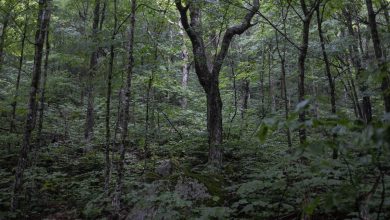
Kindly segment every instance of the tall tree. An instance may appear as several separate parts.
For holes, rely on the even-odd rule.
[[[17,78],[15,86],[15,93],[14,95],[12,105],[11,103],[12,108],[10,126],[10,133],[14,132],[15,128],[16,112],[18,102],[19,92],[20,82],[23,65],[24,59],[25,46],[27,35],[28,24],[29,16],[27,12],[24,19],[24,20],[22,36],[21,37],[21,50],[19,59],[18,66]],[[26,8],[30,7],[29,6],[29,1],[27,1],[26,4]]]
[[[114,65],[115,57],[115,43],[117,32],[118,21],[117,12],[117,0],[114,0],[114,9],[113,13],[114,19],[114,24],[113,31],[111,37],[110,53],[108,73],[107,80],[107,87],[106,104],[105,127],[106,131],[106,135],[105,158],[105,183],[104,188],[107,192],[109,185],[110,181],[111,165],[110,157],[111,139],[110,121],[111,117],[111,107],[112,85],[112,81]]]
[[[358,112],[360,117],[368,124],[372,119],[372,111],[371,100],[370,96],[368,92],[368,87],[367,83],[363,78],[363,74],[364,68],[362,62],[363,56],[363,49],[360,53],[357,45],[359,45],[357,33],[355,31],[353,27],[353,20],[351,12],[345,8],[342,12],[345,18],[345,23],[347,27],[348,33],[352,38],[353,42],[350,48],[350,54],[351,60],[356,72],[356,77],[358,82],[358,88],[361,94],[362,98],[362,106],[357,105]],[[351,2],[346,6],[350,6]],[[354,84],[353,79],[350,80]],[[357,99],[357,94],[356,97]]]
[[[2,17],[2,26],[0,38],[0,72],[1,72],[4,60],[4,53],[5,41],[7,34],[8,29],[10,20],[11,20],[10,2],[7,1],[5,5],[6,6],[4,10],[6,11]]]
[[[249,28],[252,26],[251,21],[252,19],[259,9],[259,0],[253,0],[252,4],[243,20],[240,24],[230,27],[225,31],[219,52],[215,54],[215,60],[211,63],[207,57],[207,53],[202,34],[202,24],[200,14],[200,5],[195,1],[188,1],[184,6],[181,0],[175,0],[176,7],[180,13],[181,21],[182,25],[190,39],[192,44],[194,57],[195,69],[198,79],[206,94],[207,102],[207,125],[209,137],[209,163],[218,167],[222,166],[222,151],[221,146],[223,138],[222,135],[222,102],[219,89],[219,76],[223,63],[228,51],[231,42],[234,36],[244,33]],[[208,63],[212,64],[210,69]]]
[[[39,9],[37,21],[37,28],[35,36],[35,46],[34,63],[33,67],[31,83],[29,95],[28,107],[28,111],[26,119],[24,135],[23,139],[23,143],[21,147],[18,162],[15,173],[15,178],[13,188],[13,194],[11,200],[11,210],[15,210],[18,206],[19,194],[21,189],[22,183],[23,174],[26,167],[28,158],[28,154],[31,148],[30,144],[32,131],[33,131],[36,118],[37,108],[36,110],[37,93],[39,89],[39,84],[41,76],[41,67],[42,63],[43,49],[47,28],[49,24],[51,13],[50,6],[51,0],[39,0]]]
[[[367,8],[368,16],[369,26],[371,33],[371,37],[373,42],[376,61],[377,61],[381,76],[382,82],[381,88],[382,90],[384,102],[385,110],[386,112],[390,112],[390,87],[389,72],[387,68],[382,49],[381,42],[377,26],[376,18],[376,14],[373,8],[372,0],[365,0]]]
[[[40,104],[39,109],[38,128],[38,135],[37,133],[39,148],[42,144],[42,133],[44,117],[45,105],[45,96],[47,80],[48,71],[49,59],[50,50],[49,31],[49,24],[46,30],[46,34],[45,55],[43,73],[42,80],[40,90]]]
[[[325,10],[326,2],[325,2],[322,9],[322,13],[320,9],[320,4],[317,5],[316,9],[317,21],[317,25],[318,31],[321,47],[322,54],[324,63],[325,63],[325,68],[326,78],[327,76],[330,91],[331,113],[336,116],[336,101],[335,82],[331,73],[330,62],[328,56],[328,54],[325,47],[325,39],[323,33],[322,25],[323,21],[323,14],[324,14],[323,10]],[[333,152],[333,157],[335,160],[338,156],[338,153],[336,149],[334,149]],[[336,136],[334,134],[333,137],[335,141]]]
[[[303,16],[300,16],[303,25],[301,35],[302,33],[302,40],[299,53],[298,64],[299,75],[298,86],[298,101],[301,102],[305,100],[305,63],[307,55],[309,43],[309,37],[310,25],[312,18],[314,12],[316,7],[319,2],[319,0],[310,3],[310,7],[306,4],[306,0],[300,0],[300,4],[302,12],[303,12]],[[299,135],[300,143],[302,144],[306,142],[306,129],[303,127],[299,129]],[[299,114],[299,120],[302,124],[306,119],[306,114],[305,110],[301,110]]]
[[[182,76],[181,85],[183,90],[186,90],[188,86],[188,82],[189,74],[190,69],[189,56],[186,44],[185,43],[184,32],[182,26],[180,22],[180,36],[182,37],[183,41],[183,43],[181,53],[182,62],[183,62],[181,69]],[[186,97],[183,97],[180,101],[181,106],[184,110],[187,106],[188,102]]]
[[[90,141],[93,136],[94,120],[94,92],[93,79],[96,74],[98,67],[98,48],[95,46],[98,42],[98,36],[100,16],[100,0],[95,0],[95,5],[93,17],[92,31],[92,35],[91,35],[93,43],[93,50],[91,54],[89,70],[87,74],[87,86],[86,90],[87,94],[87,111],[86,116],[84,136],[87,141]]]
[[[126,82],[124,90],[124,97],[121,103],[122,107],[121,114],[119,124],[120,122],[121,135],[120,150],[119,148],[120,155],[118,168],[117,172],[118,174],[116,186],[113,199],[113,205],[116,217],[118,216],[120,211],[121,205],[121,198],[123,185],[124,165],[125,161],[126,143],[128,136],[129,110],[130,106],[131,91],[132,75],[133,77],[134,58],[133,54],[134,46],[134,36],[135,32],[136,12],[136,6],[137,8],[136,0],[131,0],[130,28],[129,32],[128,45],[128,51],[127,74]]]

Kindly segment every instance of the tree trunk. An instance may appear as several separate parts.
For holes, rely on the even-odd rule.
[[[351,52],[350,52],[352,63],[357,72],[355,77],[359,80],[357,81],[363,81],[358,84],[358,88],[363,97],[361,112],[362,119],[367,123],[371,122],[372,118],[371,102],[370,97],[367,93],[368,86],[367,85],[363,80],[361,80],[362,76],[362,73],[364,70],[362,66],[360,55],[358,47],[359,44],[356,38],[356,34],[353,28],[352,19],[350,12],[344,9],[343,13],[346,19],[346,22],[349,35],[353,38],[354,42],[351,46]],[[364,56],[363,51],[362,52],[362,56]]]
[[[264,83],[265,67],[265,49],[264,47],[262,54],[262,67],[260,73],[260,87],[261,105],[261,116],[263,119],[266,115],[265,106],[265,87]]]
[[[325,40],[323,35],[322,24],[323,21],[322,16],[320,9],[318,4],[316,10],[317,20],[317,24],[321,47],[323,58],[325,65],[325,71],[329,86],[331,98],[330,103],[331,101],[331,113],[336,116],[336,100],[335,87],[335,83],[332,76],[330,67],[330,63],[328,57],[325,46]],[[338,151],[334,147],[333,152],[333,159],[337,159],[338,155]],[[334,142],[336,138],[336,134],[333,134],[333,140]]]
[[[22,69],[23,65],[24,57],[25,44],[27,36],[28,16],[26,13],[25,17],[23,31],[21,41],[21,54],[19,58],[18,69],[17,78],[15,88],[15,92],[12,104],[11,103],[12,109],[10,126],[10,133],[14,132],[15,131],[16,113],[17,106],[19,94],[20,81]]]
[[[323,35],[322,26],[322,16],[318,5],[317,10],[317,16],[318,30],[323,58],[325,65],[325,71],[329,86],[331,98],[331,112],[332,114],[336,114],[336,102],[335,87],[335,83],[332,76],[330,68],[330,64],[328,56],[326,51],[325,44],[325,40]]]
[[[188,52],[184,44],[182,51],[182,59],[184,63],[182,67],[182,76],[181,85],[184,91],[185,90],[186,90],[188,86],[188,82],[190,67],[189,63]],[[183,97],[181,100],[181,106],[184,110],[187,106],[188,102],[186,97]]]
[[[302,39],[302,43],[298,61],[299,72],[298,89],[298,102],[301,102],[305,100],[305,84],[304,86],[305,80],[305,63],[308,47],[309,40],[310,20],[311,19],[307,18],[306,19],[303,23]],[[300,128],[299,131],[299,139],[301,144],[305,143],[306,141],[306,129],[304,128]],[[304,109],[299,112],[299,121],[300,123],[304,123],[306,119],[305,118],[306,112]]]
[[[248,79],[244,79],[242,83],[242,89],[241,112],[241,118],[244,119],[245,114],[248,108],[248,103],[250,95],[250,81]]]
[[[209,152],[209,163],[214,166],[219,167],[222,165],[222,151],[221,147],[222,141],[222,101],[220,96],[218,79],[214,79],[207,92],[207,124],[209,136],[209,143],[210,147]]]
[[[51,1],[49,0],[39,0],[39,10],[37,24],[38,24],[38,28],[35,35],[35,50],[34,61],[31,84],[29,96],[28,107],[28,111],[26,119],[25,129],[24,134],[23,143],[21,147],[20,154],[17,166],[15,172],[15,178],[13,186],[13,193],[11,199],[11,210],[13,211],[18,208],[19,199],[19,195],[21,188],[22,184],[23,174],[27,164],[28,157],[28,153],[30,150],[30,146],[31,134],[34,128],[36,117],[36,100],[37,92],[39,88],[39,84],[41,73],[42,56],[43,52],[43,47],[45,39],[45,35],[50,19],[50,12],[49,5]]]
[[[182,72],[181,85],[183,90],[186,90],[188,86],[188,82],[190,67],[188,50],[185,43],[184,33],[182,24],[179,22],[180,29],[179,33],[183,40],[182,50],[181,52],[181,56],[183,64],[181,68],[182,68]],[[187,107],[188,101],[186,97],[185,96],[181,98],[180,103],[181,107],[184,109]]]
[[[274,82],[271,76],[273,65],[273,55],[272,53],[273,49],[270,45],[269,47],[268,58],[268,89],[269,101],[270,111],[273,115],[275,113],[276,109],[276,98],[274,92]]]
[[[131,85],[133,72],[134,60],[133,54],[135,26],[136,0],[132,0],[131,3],[130,29],[129,36],[128,60],[126,85],[125,90],[124,99],[122,103],[123,107],[121,111],[122,113],[120,124],[121,132],[121,140],[119,152],[120,152],[120,159],[117,172],[118,174],[116,186],[112,203],[113,204],[115,216],[118,218],[121,207],[121,199],[123,184],[125,152],[126,152],[125,143],[127,139],[128,135],[129,111],[130,105]]]
[[[49,31],[49,24],[46,31],[46,50],[44,64],[44,69],[41,86],[40,91],[41,89],[40,105],[39,109],[38,128],[38,135],[37,133],[38,139],[38,146],[41,147],[42,145],[42,139],[41,135],[42,135],[43,122],[44,118],[45,98],[45,93],[47,80],[48,66],[48,62],[50,51]]]
[[[389,89],[390,83],[389,76],[389,72],[386,66],[386,63],[384,59],[382,50],[381,46],[380,37],[378,31],[376,20],[376,15],[371,0],[365,0],[367,8],[368,14],[369,25],[371,33],[371,37],[373,42],[376,60],[380,71],[380,75],[382,79],[382,83],[381,88],[383,95],[385,110],[386,112],[390,112],[390,93]]]
[[[284,102],[285,116],[286,121],[288,120],[289,116],[289,103],[287,95],[287,91],[286,72],[286,58],[285,60],[286,54],[286,48],[284,45],[283,52],[280,51],[278,34],[276,31],[276,44],[278,53],[281,63],[280,62],[281,68],[281,96]],[[292,146],[291,133],[290,128],[287,126],[286,130],[288,146],[290,150]],[[284,32],[287,32],[285,31],[285,26],[284,28]]]
[[[235,35],[239,35],[243,33],[252,26],[250,22],[258,10],[259,8],[259,0],[254,0],[251,6],[243,20],[240,24],[230,27],[226,30],[221,43],[220,51],[215,53],[212,64],[208,58],[202,34],[202,28],[200,16],[200,10],[199,5],[195,4],[190,0],[184,7],[181,0],[175,0],[176,7],[180,13],[181,22],[191,41],[193,48],[195,70],[200,83],[205,91],[207,99],[207,125],[209,137],[209,164],[218,167],[222,167],[222,150],[220,145],[222,144],[222,103],[219,90],[219,76],[224,60],[226,56],[232,40]],[[189,10],[190,14],[190,22],[187,14]]]
[[[93,79],[96,74],[97,70],[98,56],[98,49],[94,46],[92,54],[91,54],[89,70],[87,74],[87,84],[86,88],[87,102],[87,111],[86,116],[84,136],[88,143],[93,138],[94,120],[94,94]],[[97,36],[99,28],[100,14],[100,0],[95,0],[95,4],[93,20],[92,31],[92,40],[96,45],[98,41]]]
[[[111,115],[111,107],[112,85],[112,81],[114,64],[115,56],[115,49],[114,42],[116,38],[117,30],[117,25],[118,21],[117,14],[117,0],[114,0],[114,10],[113,14],[114,18],[114,25],[112,34],[111,39],[110,52],[109,67],[107,79],[107,86],[106,105],[105,124],[106,134],[105,157],[105,180],[104,189],[107,194],[108,191],[110,182],[111,174],[111,163],[110,159],[111,137],[110,123]]]
[[[2,68],[4,60],[4,47],[6,35],[9,23],[10,17],[11,15],[9,11],[5,16],[3,23],[2,32],[2,33],[0,37],[0,73],[2,70]]]

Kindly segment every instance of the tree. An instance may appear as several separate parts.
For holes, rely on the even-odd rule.
[[[330,67],[330,63],[327,52],[325,46],[325,40],[323,34],[322,24],[323,20],[323,11],[321,14],[320,8],[320,4],[318,4],[316,8],[317,21],[317,25],[320,41],[322,54],[325,65],[325,69],[326,77],[327,77],[330,91],[331,113],[336,116],[336,97],[335,84],[331,71]],[[334,149],[333,152],[333,158],[337,160],[338,153],[336,149]],[[325,10],[326,2],[323,6],[323,10]],[[334,137],[335,139],[335,134]]]
[[[363,57],[363,51],[359,52],[358,45],[359,45],[358,41],[358,37],[353,27],[353,20],[351,12],[344,8],[342,12],[345,18],[345,22],[349,35],[353,38],[353,43],[350,47],[350,54],[351,60],[356,72],[356,77],[359,84],[359,90],[361,94],[362,98],[362,106],[361,108],[357,100],[356,102],[359,115],[359,117],[367,123],[371,122],[372,118],[372,112],[371,99],[368,93],[368,86],[366,81],[365,83],[363,76],[364,68],[362,63]],[[352,86],[354,84],[353,79],[351,79]],[[355,95],[358,100],[357,94],[356,95]],[[353,7],[355,6],[350,6]]]
[[[298,94],[299,92],[298,101],[302,103],[305,99],[305,63],[307,55],[309,44],[309,37],[310,25],[312,18],[315,9],[320,2],[321,1],[317,0],[311,3],[309,9],[305,0],[300,0],[301,9],[303,13],[303,17],[300,17],[303,25],[302,30],[302,40],[299,53],[298,64],[299,73],[298,88]],[[305,143],[306,139],[306,129],[302,127],[299,130],[299,138],[301,144]],[[301,110],[299,114],[299,122],[304,123],[306,119],[306,114],[305,110]]]
[[[374,12],[373,5],[371,0],[365,0],[366,3],[368,14],[369,27],[371,31],[371,37],[373,42],[376,61],[377,61],[381,76],[382,82],[381,88],[383,95],[385,110],[386,112],[390,112],[390,87],[389,72],[386,65],[383,54],[382,49],[380,38],[378,31],[376,20],[376,13]]]
[[[133,73],[134,61],[134,39],[136,16],[136,9],[137,5],[136,0],[131,0],[130,28],[128,40],[128,60],[126,70],[127,74],[125,88],[124,99],[121,104],[122,105],[121,118],[120,124],[121,134],[121,138],[119,151],[120,155],[118,168],[117,172],[118,174],[116,186],[113,199],[113,206],[115,211],[115,215],[118,216],[120,211],[121,205],[121,199],[123,184],[124,168],[126,148],[126,141],[128,137],[129,110],[130,106],[131,90],[131,86]]]
[[[49,59],[50,49],[49,28],[49,24],[47,25],[45,36],[46,43],[45,46],[45,57],[44,62],[43,75],[41,80],[40,93],[40,99],[39,104],[40,104],[39,108],[38,129],[38,135],[37,133],[39,147],[41,147],[42,143],[42,133],[44,117],[45,107],[45,94],[46,90],[48,73]]]
[[[11,103],[12,109],[10,125],[10,133],[14,132],[15,128],[16,112],[18,101],[17,101],[19,96],[20,82],[23,65],[25,52],[25,45],[27,36],[28,24],[29,17],[26,13],[24,20],[23,30],[21,38],[21,49],[18,66],[17,78],[15,86],[15,92],[12,104]],[[29,1],[27,1],[26,6],[27,9],[29,6]]]
[[[24,133],[23,142],[20,152],[18,162],[15,173],[15,178],[13,188],[13,193],[11,203],[11,209],[14,210],[18,208],[18,199],[19,193],[21,189],[23,178],[23,173],[26,167],[28,158],[28,154],[31,149],[31,135],[35,125],[37,109],[36,108],[37,95],[39,88],[39,84],[41,76],[41,69],[43,52],[43,48],[45,40],[47,29],[49,25],[51,13],[50,7],[51,1],[49,0],[39,0],[39,9],[37,21],[38,26],[35,35],[35,46],[34,63],[31,82],[28,105],[28,110]]]
[[[221,146],[223,138],[222,135],[222,102],[219,89],[219,75],[225,58],[232,40],[235,35],[239,35],[243,33],[252,26],[251,21],[258,10],[260,5],[258,0],[254,0],[243,20],[241,24],[230,27],[225,32],[221,45],[220,51],[215,55],[215,59],[212,63],[212,68],[209,68],[206,52],[206,49],[201,31],[202,27],[200,13],[200,5],[194,1],[190,1],[184,6],[181,0],[175,0],[176,6],[180,14],[182,25],[190,39],[192,44],[194,57],[195,69],[198,79],[206,94],[207,102],[207,126],[209,137],[209,162],[212,164],[220,167],[222,164],[222,151]],[[188,18],[188,11],[190,15]]]
[[[98,42],[98,37],[97,35],[99,30],[100,12],[100,0],[95,0],[95,5],[93,17],[92,31],[92,35],[91,35],[93,43],[95,44],[92,52],[90,58],[90,63],[89,70],[87,74],[87,86],[86,90],[87,94],[87,111],[86,116],[84,136],[87,141],[90,141],[93,136],[94,120],[94,102],[93,79],[96,74],[98,67],[98,50],[96,46]]]

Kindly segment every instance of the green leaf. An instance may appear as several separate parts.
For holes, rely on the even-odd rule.
[[[268,135],[269,127],[265,124],[264,123],[262,124],[261,125],[257,134],[257,136],[261,143],[264,143],[266,139],[267,133]]]

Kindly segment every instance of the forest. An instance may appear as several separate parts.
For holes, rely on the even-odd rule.
[[[0,0],[0,220],[17,219],[126,219],[131,220],[174,219],[356,220],[385,220],[390,218],[390,0]]]

